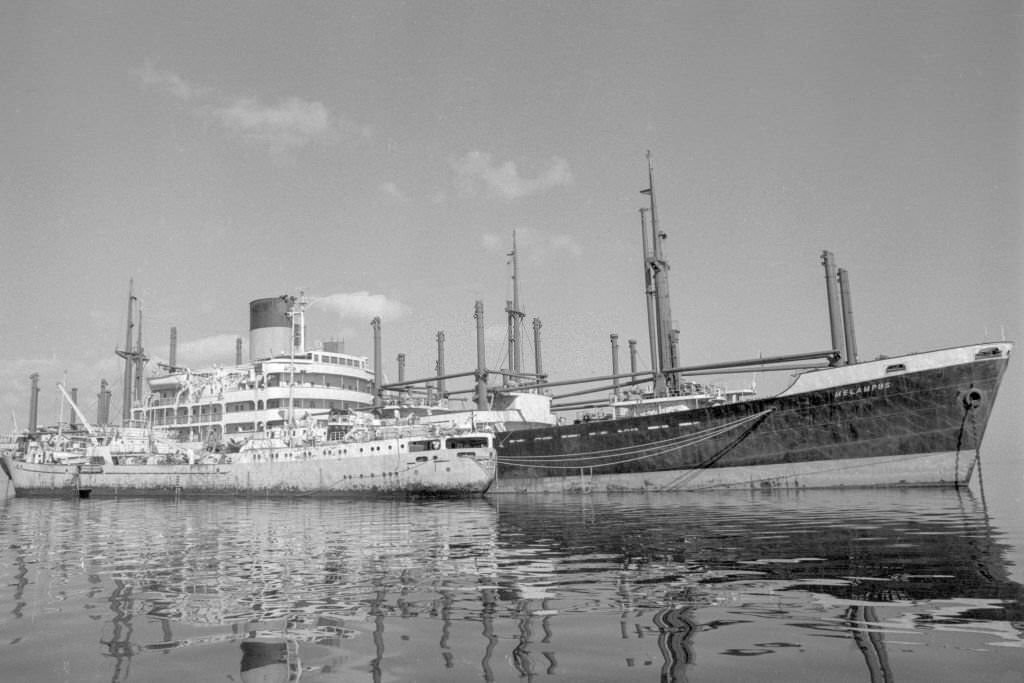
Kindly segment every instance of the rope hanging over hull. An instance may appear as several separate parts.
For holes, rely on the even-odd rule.
[[[570,470],[578,470],[582,467],[593,468],[608,468],[661,456],[674,451],[695,446],[745,426],[754,427],[773,410],[769,409],[719,426],[709,428],[681,436],[672,437],[651,443],[565,455],[547,455],[527,456],[500,460],[502,465],[514,467],[542,467],[547,469]],[[750,432],[748,428],[741,437]]]

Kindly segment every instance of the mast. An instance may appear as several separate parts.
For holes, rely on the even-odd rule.
[[[143,370],[145,362],[149,360],[144,354],[142,343],[141,306],[136,304],[138,300],[133,293],[133,280],[130,278],[125,343],[124,349],[115,351],[117,355],[125,360],[125,365],[123,378],[122,425],[127,426],[131,419],[131,414],[134,402],[141,399],[142,391]],[[137,335],[133,341],[133,330],[138,326]],[[139,320],[136,325],[136,314]]]
[[[476,389],[475,396],[477,410],[488,410],[487,381],[484,323],[484,307],[482,301],[476,300],[474,307],[474,317],[476,321],[477,353],[477,365],[475,373],[475,383]]]
[[[125,343],[123,351],[117,351],[117,354],[125,360],[125,364],[122,388],[123,395],[122,402],[122,424],[126,425],[129,421],[131,416],[133,377],[133,364],[131,359],[133,338],[134,316],[134,304],[135,298],[133,294],[133,279],[130,278]]]
[[[64,423],[64,403],[60,402],[59,406],[58,421],[58,437],[63,433]],[[63,382],[67,383],[67,371],[65,370],[63,374]],[[62,393],[65,393],[63,387],[62,383],[58,383],[58,387],[60,388]]]
[[[679,367],[678,348],[678,331],[673,328],[667,274],[669,266],[662,253],[662,241],[668,236],[659,229],[653,173],[653,159],[649,150],[647,154],[649,178],[649,187],[640,193],[648,195],[650,200],[651,228],[651,244],[647,264],[654,288],[658,361],[658,373],[662,374],[666,369]],[[672,391],[678,388],[678,378],[674,373],[663,378],[668,391]],[[659,391],[656,378],[655,393],[664,395],[664,391]]]
[[[519,383],[521,379],[522,367],[522,344],[521,335],[522,321],[526,315],[520,310],[518,272],[518,261],[516,243],[516,232],[513,230],[513,240],[512,251],[507,254],[511,257],[512,269],[512,300],[507,302],[506,311],[508,316],[509,370],[513,383]]]
[[[141,403],[143,391],[143,370],[144,362],[149,359],[144,356],[142,340],[142,308],[140,302],[137,308],[137,317],[138,321],[136,343],[134,350],[133,367],[134,365],[134,385],[133,390],[134,400]]]
[[[306,303],[304,292],[300,291],[299,298],[293,296],[289,297],[290,305],[289,311],[287,315],[291,321],[291,345],[293,354],[305,354],[305,328],[304,311]]]
[[[651,263],[652,259],[649,242],[649,236],[646,217],[649,208],[640,208],[642,242],[643,246],[643,259],[645,275],[645,291],[648,326],[648,336],[650,347],[650,356],[654,383],[653,390],[656,395],[665,395],[665,384],[660,357],[657,329],[657,314],[656,291]]]
[[[305,301],[301,291],[298,299],[293,296],[288,297],[290,305],[287,316],[291,322],[291,340],[290,347],[288,407],[288,415],[289,435],[293,433],[294,423],[294,377],[295,367],[294,363],[297,347],[300,353],[304,351],[304,307]]]

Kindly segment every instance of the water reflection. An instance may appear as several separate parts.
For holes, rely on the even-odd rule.
[[[241,678],[244,683],[286,683],[300,679],[294,663],[299,659],[293,651],[289,653],[289,646],[292,642],[282,638],[262,640],[257,639],[253,633],[250,639],[242,641],[241,646],[243,654],[241,664]]]
[[[925,492],[834,492],[824,495],[806,493],[748,497],[691,497],[683,504],[657,505],[658,499],[577,497],[576,507],[563,500],[539,498],[500,502],[501,538],[512,536],[524,546],[547,545],[545,552],[552,558],[573,560],[585,552],[616,553],[623,569],[630,570],[634,586],[664,583],[683,578],[694,579],[704,593],[718,583],[730,583],[747,574],[769,580],[789,582],[790,587],[830,594],[838,598],[882,602],[941,599],[950,597],[1006,600],[1006,604],[983,613],[972,610],[968,615],[1012,621],[1020,619],[1021,586],[1009,580],[998,542],[978,501],[968,494]]]
[[[893,675],[888,663],[888,658],[882,634],[874,625],[879,623],[875,608],[871,606],[857,605],[851,605],[846,612],[847,625],[859,650],[863,654],[871,683],[881,683],[894,680]]]
[[[999,533],[991,528],[980,502],[966,493],[920,492],[819,492],[779,495],[500,497],[492,501],[396,502],[289,501],[11,500],[0,506],[2,577],[0,636],[6,666],[23,680],[53,680],[52,669],[40,663],[56,651],[78,680],[151,681],[186,679],[260,681],[375,680],[629,680],[684,681],[695,666],[753,678],[759,658],[835,667],[839,641],[856,645],[858,662],[846,662],[861,680],[890,681],[920,665],[929,647],[920,634],[979,639],[989,647],[1022,647],[1024,589],[1008,578]],[[896,662],[886,644],[895,637],[901,643]]]

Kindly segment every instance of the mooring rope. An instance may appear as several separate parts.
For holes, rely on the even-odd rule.
[[[773,411],[769,409],[731,422],[708,428],[692,433],[643,444],[639,444],[597,451],[590,451],[566,455],[561,454],[549,455],[524,456],[517,458],[500,458],[500,464],[517,467],[540,467],[551,469],[575,470],[584,467],[607,467],[634,462],[656,457],[675,450],[691,447],[753,422],[760,420]]]
[[[982,467],[982,463],[980,455],[981,445],[977,435],[977,428],[975,410],[970,410],[970,418],[972,438],[975,444],[975,464],[978,472],[979,492],[981,497],[982,507],[987,520],[988,515],[987,510],[987,502],[985,496],[985,492]]]
[[[969,414],[972,412],[968,406],[964,406],[964,414],[958,432],[957,436],[954,466],[954,486],[959,488],[960,484],[959,477],[959,461],[963,438],[964,431]]]
[[[734,440],[722,448],[705,461],[698,463],[696,467],[685,470],[677,477],[660,490],[671,490],[679,487],[691,481],[705,470],[709,468],[734,449],[760,424],[760,420],[752,423]],[[773,411],[768,410],[763,413],[764,416]]]
[[[975,463],[979,469],[979,481],[981,477],[980,466],[980,444],[977,438],[976,411],[982,399],[982,394],[971,384],[971,391],[961,398],[961,404],[964,412],[957,435],[954,468],[954,486],[960,487],[959,472],[959,463],[965,429],[970,420],[971,436],[975,445]]]

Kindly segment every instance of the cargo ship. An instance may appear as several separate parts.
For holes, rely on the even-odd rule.
[[[662,252],[655,197],[653,164],[648,154],[649,206],[641,210],[649,334],[653,371],[620,373],[594,379],[612,381],[610,399],[579,419],[498,432],[498,476],[491,492],[677,491],[738,488],[821,488],[874,486],[965,486],[979,463],[981,442],[1014,344],[1008,341],[988,342],[863,361],[858,361],[848,276],[828,251],[822,252],[833,347],[819,352],[683,367],[679,363],[678,332],[673,329],[667,277],[668,264]],[[751,390],[730,391],[693,381],[703,375],[772,369],[794,372],[790,386],[773,396],[759,397]],[[570,382],[521,384],[520,391],[553,390]],[[554,409],[568,405],[555,398]]]
[[[497,443],[499,470],[492,492],[684,491],[723,488],[835,488],[865,486],[966,486],[979,459],[981,442],[1013,344],[996,342],[926,352],[804,372],[784,391],[769,397],[718,403],[714,394],[690,394],[689,404],[654,413],[642,398],[634,403],[636,414],[499,433]],[[629,410],[627,402],[616,402],[615,410]]]

